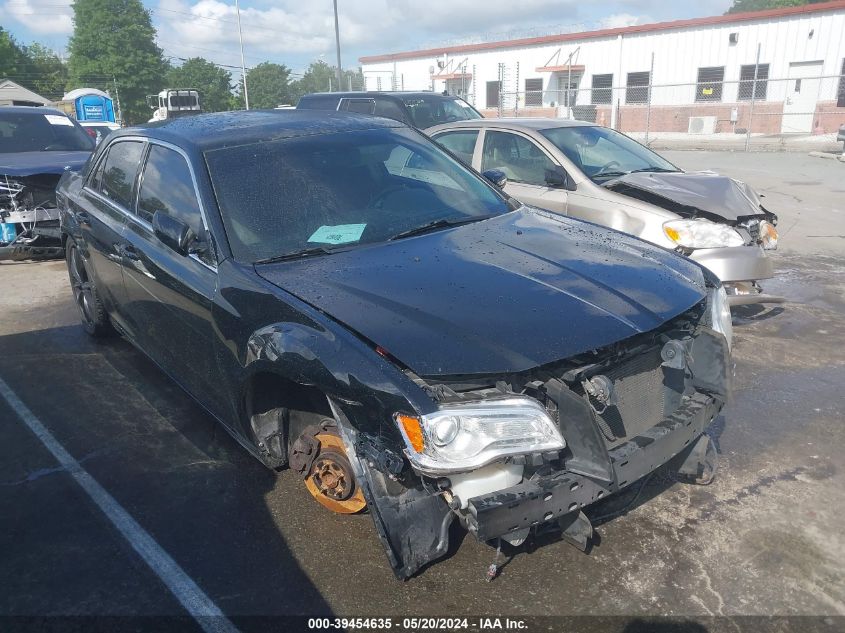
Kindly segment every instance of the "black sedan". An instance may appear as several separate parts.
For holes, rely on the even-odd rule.
[[[456,518],[479,539],[521,543],[533,528],[556,526],[568,540],[585,549],[592,530],[582,508],[625,487],[670,460],[679,471],[701,481],[713,476],[712,444],[703,432],[725,402],[731,328],[725,293],[716,279],[694,262],[616,231],[521,206],[418,132],[395,121],[344,113],[286,111],[225,113],[180,119],[156,127],[121,130],[108,137],[82,173],[66,173],[57,191],[71,285],[86,330],[96,337],[116,329],[169,374],[248,450],[268,466],[296,468],[311,494],[328,509],[345,514],[369,509],[396,575],[404,578],[446,553],[450,523]]]

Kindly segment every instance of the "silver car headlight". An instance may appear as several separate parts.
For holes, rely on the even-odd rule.
[[[707,302],[709,311],[709,319],[711,327],[725,336],[729,351],[732,345],[732,319],[727,294],[722,284],[709,290]]]
[[[745,241],[740,233],[732,227],[722,224],[715,223],[708,220],[698,219],[694,220],[673,220],[663,223],[663,232],[671,241],[684,248],[694,249],[703,248],[736,247],[744,245]]]
[[[405,441],[407,457],[416,469],[427,474],[441,474],[473,470],[505,457],[527,453],[552,451],[564,448],[565,443],[557,426],[544,407],[534,400],[520,396],[502,399],[444,406],[433,413],[417,416],[398,413],[394,416]]]

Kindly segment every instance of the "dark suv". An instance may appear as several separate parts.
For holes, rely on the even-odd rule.
[[[296,109],[329,110],[346,111],[379,116],[393,119],[423,130],[438,125],[450,122],[483,118],[481,114],[472,106],[461,98],[452,95],[430,92],[347,92],[343,93],[313,93],[301,96]]]

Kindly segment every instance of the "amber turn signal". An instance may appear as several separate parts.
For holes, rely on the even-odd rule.
[[[408,442],[417,453],[422,453],[424,449],[424,437],[421,425],[421,420],[417,417],[398,413],[393,416],[403,431]]]

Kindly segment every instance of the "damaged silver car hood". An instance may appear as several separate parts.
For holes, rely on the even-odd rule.
[[[614,179],[603,185],[609,190],[647,202],[676,213],[684,217],[703,217],[716,221],[735,223],[749,217],[772,215],[761,206],[759,196],[745,183],[708,171],[687,173],[683,172],[661,173],[648,172],[632,173]]]

